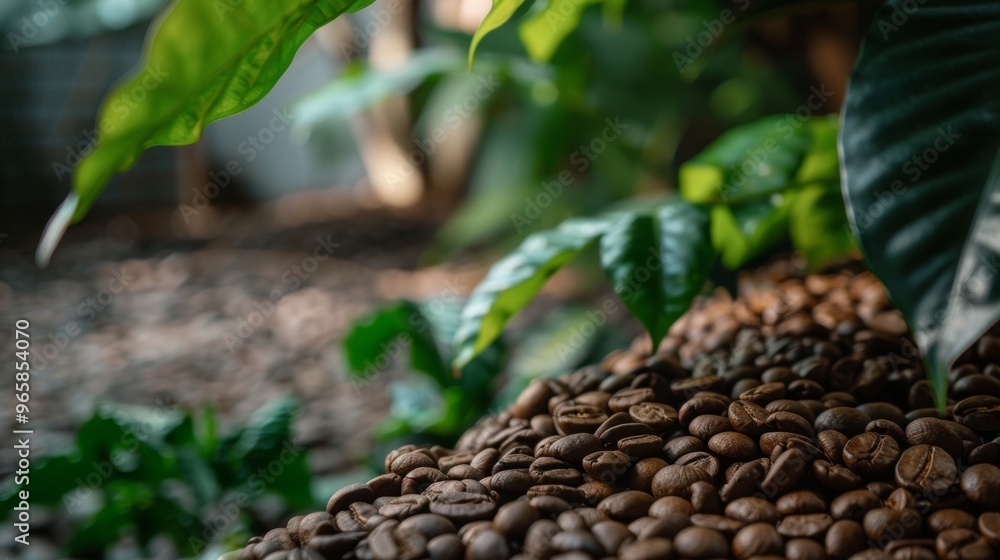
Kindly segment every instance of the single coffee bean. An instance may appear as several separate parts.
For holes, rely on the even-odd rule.
[[[385,505],[378,509],[378,514],[390,518],[401,520],[422,513],[426,513],[429,509],[430,500],[427,497],[420,494],[412,494],[393,498]]]
[[[817,539],[822,538],[825,533],[833,523],[833,518],[829,515],[825,513],[813,513],[809,514],[800,514],[785,516],[777,525],[776,527],[780,535],[790,538],[805,537],[803,538]]]
[[[610,552],[618,551],[625,543],[635,538],[623,523],[612,520],[598,522],[591,528],[591,532],[605,551]]]
[[[767,419],[769,415],[768,411],[759,405],[749,401],[737,400],[731,403],[727,410],[727,415],[732,425],[736,431],[754,438],[759,438],[767,428]]]
[[[970,466],[961,476],[960,485],[963,492],[972,502],[984,507],[993,508],[1000,506],[1000,467],[988,464],[978,464]]]
[[[820,460],[812,462],[812,471],[813,475],[820,484],[827,489],[836,492],[844,492],[850,490],[856,489],[863,485],[862,479],[856,474],[844,466],[834,465],[826,461]]]
[[[775,496],[783,494],[798,484],[809,467],[808,457],[801,451],[797,449],[788,449],[780,455],[771,467],[760,486],[761,490],[768,496]]]
[[[957,459],[961,457],[964,451],[961,439],[954,432],[946,421],[936,418],[920,418],[910,422],[905,429],[906,442],[911,446],[924,445],[933,445],[944,449],[952,458]]]
[[[412,494],[421,493],[427,489],[432,483],[449,480],[445,474],[436,468],[432,467],[417,467],[406,474],[401,483],[401,494]]]
[[[457,531],[453,522],[445,516],[432,513],[425,513],[412,516],[400,522],[396,530],[402,532],[415,532],[421,534],[428,540],[443,534],[453,534]]]
[[[678,424],[678,412],[672,407],[665,404],[653,402],[644,402],[629,407],[628,414],[634,421],[649,426],[654,433],[661,434],[666,433],[674,429]]]
[[[850,437],[857,435],[864,432],[866,426],[871,422],[871,418],[866,414],[858,409],[845,406],[838,406],[825,411],[818,415],[815,422],[814,426],[816,433],[828,430],[834,430]]]
[[[863,522],[863,526],[866,534],[880,548],[884,548],[890,541],[903,538],[917,538],[921,531],[922,519],[917,510],[908,508],[898,510],[886,507],[879,507],[866,513]]]
[[[599,451],[586,456],[583,460],[583,467],[587,474],[607,484],[614,484],[618,478],[624,476],[631,466],[632,462],[628,455],[619,451]]]
[[[561,498],[571,503],[578,504],[583,502],[584,498],[584,494],[580,489],[568,486],[560,485],[536,485],[527,490],[527,495],[531,498],[539,496],[553,496]]]
[[[707,482],[699,481],[691,485],[691,502],[696,512],[703,514],[717,514],[722,512],[722,501],[718,489],[712,484]]]
[[[707,528],[716,530],[723,534],[727,539],[731,539],[739,530],[745,526],[743,522],[725,517],[722,515],[697,513],[691,516],[691,522],[694,526]]]
[[[557,413],[553,415],[555,425],[560,434],[565,435],[584,433],[592,434],[608,417],[602,409],[591,405],[570,405],[559,408]]]
[[[475,537],[469,544],[466,551],[466,558],[472,560],[507,560],[511,555],[508,543],[504,537],[499,533],[489,528],[478,533]]]
[[[724,502],[729,502],[739,498],[749,496],[756,492],[759,486],[763,481],[770,467],[770,461],[767,459],[757,459],[741,465],[734,473],[727,483],[720,489],[720,494]]]
[[[489,496],[468,492],[458,493],[438,496],[432,500],[429,506],[431,512],[451,519],[463,524],[473,521],[488,519],[492,517],[496,509],[496,504]]]
[[[688,516],[695,514],[694,506],[687,499],[677,496],[664,496],[654,501],[649,508],[648,515],[657,518],[665,518],[669,515],[674,514],[682,514]]]
[[[780,555],[783,551],[783,539],[771,523],[758,522],[747,525],[738,531],[731,543],[733,555],[740,560],[748,560],[749,558],[770,555]]]
[[[619,552],[619,557],[640,560],[657,560],[665,558],[669,558],[673,556],[675,548],[673,544],[670,540],[662,538],[652,538],[628,543],[622,546]]]
[[[796,433],[811,438],[815,436],[815,432],[811,423],[801,416],[790,412],[780,411],[769,415],[767,419],[767,424],[777,431]]]
[[[547,519],[541,519],[530,526],[526,535],[524,543],[524,549],[532,558],[546,558],[552,555],[551,547],[552,538],[561,531],[558,525],[554,521]]]
[[[658,436],[650,434],[631,436],[620,439],[617,443],[618,449],[629,457],[644,458],[651,457],[660,453],[664,444],[663,439]]]
[[[891,437],[898,444],[906,445],[906,439],[904,431],[897,423],[884,419],[876,419],[867,425],[865,432],[872,432]]]
[[[673,544],[677,554],[682,557],[694,559],[707,559],[728,557],[730,551],[728,541],[721,532],[708,528],[691,526],[681,530],[674,538]]]
[[[857,409],[868,415],[873,421],[878,420],[887,420],[901,427],[906,425],[905,414],[900,408],[889,402],[868,402],[857,405]]]
[[[829,510],[832,517],[837,520],[844,519],[851,519],[857,521],[862,521],[866,513],[871,510],[883,506],[882,500],[868,489],[860,489],[846,492],[837,496],[831,501]]]
[[[749,459],[754,457],[756,449],[756,444],[750,437],[739,432],[722,432],[711,437],[708,441],[708,448],[713,452],[723,457],[735,459]]]
[[[947,560],[971,560],[975,559],[988,560],[993,559],[993,552],[989,544],[982,536],[972,530],[955,528],[942,531],[937,537],[935,543],[938,557]]]
[[[697,417],[703,415],[721,415],[725,413],[729,405],[721,396],[709,395],[703,395],[689,399],[685,402],[678,411],[678,420],[681,426],[688,427],[691,422]]]
[[[964,510],[952,508],[945,508],[937,511],[928,516],[926,525],[931,532],[935,535],[945,530],[955,528],[974,529],[976,526],[976,518],[972,515]]]
[[[725,515],[731,518],[748,524],[763,523],[775,524],[781,519],[782,515],[773,504],[762,498],[750,496],[736,499],[727,504],[725,508]]]
[[[502,471],[490,477],[490,488],[495,491],[513,495],[519,495],[524,493],[529,488],[535,484],[527,469],[512,469],[510,470]]]
[[[686,400],[695,394],[701,391],[711,391],[719,393],[725,391],[726,383],[725,379],[720,376],[705,376],[701,377],[693,377],[674,382],[670,384],[670,390],[675,398],[679,400]]]
[[[599,437],[601,443],[607,447],[616,447],[618,442],[626,438],[645,435],[652,435],[652,430],[648,425],[639,423],[626,423],[609,428],[602,433]]]
[[[371,489],[365,484],[358,483],[346,486],[333,494],[328,502],[326,509],[327,513],[334,515],[347,509],[352,503],[359,502],[365,502],[369,503],[375,500],[375,496]]]
[[[536,459],[533,455],[518,453],[508,453],[500,457],[494,466],[491,474],[496,474],[500,472],[508,470],[529,469],[532,464]]]
[[[534,484],[561,484],[575,486],[583,483],[582,475],[579,471],[564,461],[550,457],[541,457],[533,461],[529,467],[528,472]]]
[[[977,528],[982,535],[991,545],[995,546],[1000,545],[1000,512],[994,511],[988,511],[980,515],[977,522]]]
[[[652,493],[652,482],[657,472],[668,464],[666,461],[657,457],[652,457],[639,460],[626,474],[627,484],[631,489]]]
[[[775,501],[775,506],[780,515],[787,516],[799,514],[824,513],[827,511],[827,504],[823,497],[816,492],[811,490],[796,490],[783,495]]]
[[[547,456],[555,457],[574,465],[578,465],[582,463],[583,458],[592,453],[603,450],[603,446],[598,438],[591,434],[583,433],[564,436],[553,442],[549,446],[547,452]],[[536,456],[540,455],[536,451]]]
[[[986,463],[989,464],[1000,464],[1000,443],[993,441],[977,446],[969,454],[969,463],[974,464]]]
[[[654,476],[652,484],[653,495],[658,498],[666,496],[677,496],[687,499],[691,497],[690,488],[693,483],[699,481],[711,482],[712,477],[699,467],[675,464],[664,467]]]
[[[758,442],[761,450],[764,454],[770,456],[774,451],[775,447],[781,446],[787,449],[789,440],[798,439],[806,443],[809,443],[808,437],[802,435],[789,432],[776,432],[766,432],[760,437]]]
[[[607,405],[612,412],[627,412],[630,407],[642,403],[655,401],[656,395],[653,389],[646,387],[641,388],[631,388],[619,390],[608,400]]]
[[[825,536],[824,545],[826,555],[832,560],[845,560],[867,548],[867,537],[861,524],[854,520],[842,519],[832,523]]]
[[[913,492],[933,496],[944,496],[958,480],[958,472],[954,460],[940,447],[929,445],[917,445],[908,449],[902,453],[895,467],[895,479],[898,485]]]
[[[704,452],[694,452],[680,457],[676,460],[675,465],[691,466],[696,467],[704,471],[713,479],[718,476],[721,467],[718,459],[710,453]]]
[[[573,509],[572,505],[568,502],[555,496],[547,495],[543,495],[529,499],[529,504],[536,509],[543,515],[553,517],[557,516],[563,512]]]
[[[828,459],[831,463],[843,463],[842,454],[844,448],[849,438],[840,432],[833,430],[826,430],[817,433],[817,440],[821,448]]]
[[[807,538],[791,538],[785,545],[785,558],[788,560],[826,560],[825,552],[822,544],[818,541]]]
[[[766,383],[739,395],[740,400],[752,402],[761,406],[765,406],[773,401],[786,398],[787,389],[784,383]]]
[[[611,518],[623,522],[630,522],[647,515],[650,507],[654,501],[654,497],[644,492],[631,490],[614,494],[606,498],[598,504],[597,508]]]
[[[596,504],[605,498],[615,493],[615,489],[611,486],[602,482],[590,481],[592,482],[586,482],[577,487],[581,492],[583,496],[582,501],[588,504]]]
[[[318,552],[327,558],[337,558],[343,556],[353,549],[364,539],[369,535],[365,532],[354,532],[350,533],[341,533],[329,535],[319,535],[309,541],[308,548]],[[255,558],[263,558],[264,556],[256,555]]]
[[[952,414],[960,424],[978,432],[995,432],[1000,431],[1000,398],[988,395],[980,395],[966,398],[956,404]]]
[[[546,405],[548,401],[554,394],[549,384],[544,379],[538,379],[531,382],[521,393],[513,404],[509,409],[512,416],[526,419],[546,412]]]
[[[463,560],[465,553],[465,548],[460,539],[457,535],[446,534],[435,537],[427,542],[427,551],[431,560]]]
[[[806,420],[811,426],[815,420],[815,413],[807,406],[800,401],[788,399],[782,399],[773,401],[766,406],[766,410],[769,414],[777,412],[788,412],[796,414]]]
[[[521,541],[532,524],[540,519],[540,515],[537,509],[533,507],[523,498],[503,505],[499,508],[493,521],[494,528],[510,540]]]
[[[400,476],[405,476],[410,472],[417,468],[422,467],[437,468],[437,462],[425,453],[418,451],[413,451],[401,455],[393,461],[391,468],[391,472]]]
[[[688,426],[688,432],[692,435],[707,442],[713,435],[726,431],[730,431],[734,429],[729,421],[728,417],[724,416],[707,414],[696,417]]]
[[[843,450],[843,458],[846,466],[863,477],[878,478],[891,471],[900,454],[899,446],[892,437],[871,432],[866,432],[851,438],[846,444]]]
[[[703,452],[708,450],[707,445],[703,440],[693,436],[681,436],[670,439],[665,443],[663,448],[664,458],[670,462],[674,462],[680,457],[689,453],[702,451]]]

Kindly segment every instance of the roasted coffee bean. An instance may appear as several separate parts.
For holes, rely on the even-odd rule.
[[[708,448],[713,452],[723,457],[734,459],[749,459],[754,457],[756,449],[756,444],[751,438],[739,432],[722,432],[711,437],[708,441]]]
[[[726,484],[720,489],[720,494],[724,502],[729,502],[733,500],[751,495],[756,492],[759,486],[763,481],[770,466],[770,461],[767,459],[758,459],[746,463],[740,466]]]
[[[842,452],[849,438],[840,432],[833,430],[826,430],[818,433],[817,440],[828,460],[834,463],[843,463]]]
[[[809,423],[811,428],[815,419],[815,415],[811,408],[802,403],[801,401],[788,399],[782,399],[773,401],[766,406],[766,410],[768,414],[779,412],[789,412],[797,415],[803,418]]]
[[[652,482],[657,472],[669,463],[657,457],[652,457],[639,460],[626,474],[627,480],[627,484],[630,488],[643,491],[648,493],[652,493]]]
[[[906,425],[905,415],[901,409],[893,404],[888,402],[869,402],[858,404],[857,409],[868,415],[873,421],[878,420],[886,420],[895,424],[901,428]]]
[[[1000,467],[988,464],[971,465],[961,476],[960,485],[963,493],[973,502],[983,507],[1000,507]]]
[[[827,556],[832,560],[845,560],[868,547],[866,534],[861,524],[853,520],[843,519],[834,522],[827,531],[824,541],[824,548]]]
[[[607,484],[614,484],[618,478],[624,476],[631,466],[632,462],[628,455],[619,451],[599,451],[586,456],[583,460],[583,467],[587,474]]]
[[[892,437],[871,432],[866,432],[851,438],[845,445],[843,452],[843,459],[846,466],[863,477],[878,478],[892,470],[900,453],[899,446]]]
[[[553,496],[561,498],[571,503],[582,503],[584,499],[583,492],[577,488],[561,485],[536,485],[527,490],[527,495],[531,498],[539,496]]]
[[[666,496],[677,496],[687,499],[691,498],[690,487],[694,482],[701,481],[711,482],[712,477],[699,467],[675,464],[664,467],[654,476],[652,484],[653,495],[658,498]]]
[[[578,488],[583,495],[582,502],[589,504],[596,504],[605,498],[615,493],[615,489],[611,486],[602,482],[591,481],[580,485]]]
[[[611,495],[599,503],[597,508],[601,511],[613,519],[627,523],[639,518],[646,516],[654,500],[653,496],[644,492],[630,490]]]
[[[822,513],[827,512],[827,505],[825,500],[818,494],[811,490],[796,490],[783,495],[775,501],[775,507],[780,514],[787,516],[799,514]]]
[[[781,495],[797,485],[810,466],[807,456],[801,451],[796,449],[788,449],[780,455],[771,467],[760,486],[761,490],[768,496],[774,496]]]
[[[465,548],[460,539],[457,535],[446,534],[435,537],[427,542],[427,548],[428,554],[431,560],[461,560],[465,554]]]
[[[969,454],[969,463],[974,464],[986,463],[989,464],[1000,464],[1000,443],[995,441],[982,444],[974,448]]]
[[[558,525],[554,521],[547,519],[542,519],[532,524],[527,532],[524,543],[524,550],[534,558],[547,558],[551,556],[551,542],[553,537],[561,531]]]
[[[522,494],[529,488],[535,484],[530,475],[527,469],[512,469],[499,472],[489,478],[490,482],[489,485],[492,490],[509,494]]]
[[[884,548],[890,541],[905,538],[914,538],[920,535],[922,520],[916,509],[907,508],[900,510],[885,507],[881,507],[869,511],[864,515],[863,525],[866,535],[880,548]]]
[[[942,448],[953,458],[957,459],[961,457],[964,450],[961,440],[946,421],[936,418],[922,418],[911,421],[905,428],[906,441],[910,446],[925,445],[932,445]]]
[[[696,417],[688,426],[688,432],[692,435],[707,442],[713,435],[726,431],[730,431],[734,429],[729,421],[728,417],[724,416],[706,414]]]
[[[785,543],[785,558],[788,560],[825,560],[826,557],[823,546],[818,541],[807,538],[792,538]]]
[[[535,508],[544,515],[553,517],[557,516],[563,512],[573,509],[571,504],[562,499],[555,496],[547,495],[542,495],[529,499],[529,505]]]
[[[643,402],[629,407],[628,414],[634,421],[649,426],[654,433],[661,434],[666,433],[674,429],[678,424],[678,412],[672,407],[665,404],[653,402]]]
[[[620,451],[631,457],[642,458],[651,457],[660,453],[664,444],[663,439],[658,436],[649,434],[625,437],[617,441],[617,446]]]
[[[939,497],[945,495],[958,480],[958,472],[954,460],[940,447],[929,445],[916,445],[903,452],[898,461],[895,468],[895,479],[898,485],[912,492]]]
[[[942,531],[937,537],[935,543],[936,550],[939,558],[947,560],[991,560],[994,556],[989,543],[980,535],[972,530],[955,528]]]
[[[670,515],[675,514],[682,514],[688,516],[695,514],[694,506],[687,499],[677,496],[665,496],[655,500],[649,507],[648,515],[657,518],[665,518]]]
[[[511,555],[509,546],[506,539],[499,533],[490,529],[486,529],[478,533],[471,541],[468,545],[466,551],[466,558],[472,560],[507,560]]]
[[[583,479],[582,474],[578,470],[562,460],[550,457],[541,457],[533,461],[528,469],[528,473],[534,484],[561,484],[575,486],[583,483]]]
[[[602,409],[591,405],[570,405],[559,408],[557,413],[553,415],[555,425],[559,433],[563,435],[582,433],[592,434],[608,417]]]
[[[604,554],[603,548],[589,531],[581,530],[576,530],[572,531],[563,531],[553,536],[551,542],[553,551],[558,552],[577,552],[582,553],[588,558],[598,557]]]
[[[708,450],[706,442],[694,436],[681,436],[668,440],[663,447],[664,456],[667,461],[674,462],[680,457],[689,453],[702,451],[703,452]]]
[[[730,518],[735,519],[747,524],[760,523],[768,523],[773,525],[779,521],[782,517],[777,508],[770,502],[762,498],[756,497],[744,497],[733,500],[725,506],[725,515]]]
[[[435,460],[425,453],[418,451],[413,451],[399,456],[391,465],[391,472],[400,476],[405,476],[410,472],[417,468],[424,467],[437,468],[437,464]]]
[[[801,537],[813,539],[821,539],[827,530],[833,524],[833,518],[829,515],[825,513],[812,513],[808,514],[798,514],[785,516],[777,525],[776,527],[780,535],[790,538],[794,538]]]
[[[784,383],[766,383],[739,395],[739,400],[748,401],[761,406],[765,406],[773,401],[786,398],[787,389]]]
[[[865,432],[872,432],[891,437],[898,444],[906,445],[906,439],[904,431],[897,423],[884,419],[876,419],[867,425]]]
[[[722,515],[697,513],[690,517],[692,525],[716,530],[728,538],[726,539],[730,539],[746,524],[740,521],[728,518]]]
[[[722,501],[719,492],[713,484],[707,482],[699,481],[691,485],[691,502],[696,512],[703,514],[717,514],[722,512]]]
[[[829,510],[832,517],[837,520],[844,519],[851,519],[859,522],[863,520],[865,514],[869,511],[882,506],[884,502],[868,489],[860,489],[846,492],[837,496],[831,501]]]
[[[468,492],[437,496],[429,505],[431,513],[445,516],[462,524],[473,521],[491,518],[496,509],[496,505],[489,496]]]
[[[825,411],[820,414],[816,417],[814,428],[817,433],[827,430],[834,430],[850,437],[857,435],[864,432],[866,426],[871,422],[871,418],[866,414],[858,409],[845,406],[838,406]]]
[[[710,453],[704,452],[695,452],[680,457],[676,460],[675,465],[690,466],[697,467],[709,475],[713,479],[717,477],[720,471],[720,464],[718,459]]]
[[[375,498],[373,491],[367,485],[358,483],[346,486],[333,494],[328,502],[326,509],[327,513],[334,515],[347,509],[352,503],[359,502],[364,502],[371,503]]]
[[[991,545],[995,546],[1000,545],[1000,512],[994,511],[990,511],[984,513],[979,516],[976,526],[981,534]]]
[[[692,526],[682,530],[675,536],[673,544],[677,554],[685,558],[698,559],[705,559],[720,558],[728,556],[730,551],[728,541],[723,534],[716,530]]]
[[[499,458],[493,468],[492,474],[508,470],[529,469],[532,464],[536,459],[533,455],[518,453],[509,453]]]
[[[844,492],[850,490],[856,489],[863,485],[860,477],[845,467],[838,465],[834,465],[826,461],[820,460],[812,462],[812,473],[819,483],[827,489],[836,492]]]
[[[675,398],[679,400],[684,401],[700,391],[710,391],[720,393],[725,390],[725,379],[720,376],[706,376],[702,377],[693,377],[674,382],[670,384],[670,390]]]
[[[611,552],[617,551],[626,543],[635,538],[624,524],[613,520],[598,522],[591,529],[592,534],[605,551]]]
[[[769,415],[766,422],[769,426],[778,431],[796,433],[811,438],[815,436],[815,432],[810,422],[797,414],[789,412],[779,411]]]
[[[521,541],[532,523],[540,519],[540,515],[537,509],[533,507],[525,500],[521,499],[505,504],[499,508],[493,521],[494,528],[509,539]]]
[[[736,400],[731,403],[727,410],[727,415],[732,425],[736,431],[756,439],[767,429],[767,420],[769,413],[762,407],[750,401]]]
[[[652,538],[644,540],[633,542],[623,545],[620,551],[620,557],[638,560],[657,560],[672,557],[675,548],[670,540],[662,538]]]
[[[317,536],[309,541],[308,547],[318,552],[327,558],[337,558],[346,554],[352,550],[364,539],[368,536],[366,532],[354,532],[352,533],[343,533]],[[257,558],[263,558],[263,556],[257,556]]]
[[[652,430],[648,425],[640,423],[625,423],[607,429],[599,436],[600,442],[606,447],[616,447],[619,441],[626,438],[637,436],[652,435]]]
[[[691,422],[697,417],[703,415],[721,415],[725,413],[729,404],[721,396],[711,395],[701,395],[690,399],[685,402],[678,411],[678,420],[681,426],[688,427]]]
[[[404,532],[415,532],[421,534],[428,540],[443,534],[452,534],[456,532],[455,524],[445,516],[433,513],[426,513],[412,516],[400,522],[397,528],[398,531]]]
[[[655,393],[652,388],[644,387],[642,388],[633,388],[618,390],[607,402],[607,406],[613,412],[627,412],[631,407],[642,403],[654,401],[656,397]]]
[[[426,513],[429,509],[430,500],[427,497],[420,494],[410,494],[393,498],[385,505],[378,509],[378,514],[390,518],[401,520],[422,513]]]
[[[808,437],[802,435],[789,432],[765,432],[758,441],[761,451],[769,457],[777,446],[781,446],[787,449],[789,440],[794,439],[799,439],[809,444]]]
[[[599,439],[591,434],[581,433],[561,437],[549,446],[547,452],[547,456],[554,457],[568,462],[574,465],[578,465],[582,463],[583,458],[592,453],[603,450],[603,447]]]
[[[963,510],[952,508],[947,508],[936,511],[927,518],[927,527],[935,535],[947,529],[957,528],[972,529],[976,527],[976,518],[972,515]]]
[[[738,560],[748,560],[749,558],[770,555],[780,555],[783,551],[783,539],[771,523],[756,522],[748,525],[739,530],[732,541],[732,553]]]
[[[956,404],[953,413],[956,420],[962,425],[979,432],[995,432],[1000,431],[1000,398],[988,395],[981,395],[966,398]]]

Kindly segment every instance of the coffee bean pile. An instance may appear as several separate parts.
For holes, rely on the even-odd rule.
[[[639,343],[594,365],[559,378],[534,381],[504,413],[482,420],[462,437],[455,448],[405,446],[388,455],[383,476],[336,491],[323,511],[291,519],[285,527],[254,538],[231,558],[246,560],[309,559],[601,559],[728,558],[849,559],[989,559],[1000,549],[1000,337],[986,334],[952,369],[948,413],[938,415],[920,362],[901,316],[890,307],[883,288],[867,273],[844,271],[801,278],[775,266],[744,282],[736,302],[721,293],[705,299],[673,327],[655,355]]]

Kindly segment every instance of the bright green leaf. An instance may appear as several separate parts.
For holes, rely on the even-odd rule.
[[[790,235],[794,248],[805,256],[810,269],[815,270],[853,252],[857,248],[849,231],[841,193],[838,185],[826,185],[818,184],[805,187],[794,194],[791,203],[789,220]]]
[[[789,210],[788,197],[776,193],[765,200],[754,201],[734,206],[718,204],[711,209],[711,235],[713,246],[720,253],[723,265],[730,269],[734,269],[774,247],[788,235],[789,222],[788,218]]]
[[[499,337],[505,325],[515,315],[534,297],[548,279],[582,252],[584,248],[600,236],[607,227],[607,221],[596,219],[572,219],[551,230],[532,234],[513,252],[494,264],[485,278],[473,291],[463,311],[460,325],[455,336],[456,357],[454,366],[462,367]]]
[[[482,39],[489,33],[502,25],[509,20],[525,0],[494,0],[490,10],[475,32],[470,45],[468,56],[468,66],[471,68],[476,48]]]
[[[550,0],[543,10],[524,20],[518,27],[518,33],[524,46],[532,60],[542,63],[549,61],[562,41],[574,30],[578,27],[583,12],[587,6],[600,0]]]
[[[882,6],[868,35],[846,95],[841,140],[848,217],[867,261],[906,318],[925,357],[938,405],[944,408],[949,368],[956,358],[1000,317],[1000,283],[996,279],[1000,243],[1000,188],[995,170],[1000,139],[996,125],[1000,117],[1000,2],[981,0],[928,0],[913,12],[900,0],[891,0]],[[908,18],[902,26],[893,24],[896,13],[905,11]]]
[[[601,239],[601,264],[615,291],[650,334],[655,349],[669,328],[689,307],[695,296],[701,291],[715,255],[710,239],[708,214],[705,209],[683,202],[676,202],[662,207],[653,215],[628,214],[608,229]]]
[[[199,138],[205,125],[248,108],[267,94],[287,68],[300,45],[317,29],[344,13],[364,8],[371,0],[292,0],[285,2],[245,0],[235,7],[227,3],[207,0],[176,0],[151,26],[143,60],[133,73],[103,100],[97,121],[100,138],[90,154],[77,167],[73,176],[73,192],[47,226],[38,253],[39,262],[45,264],[67,225],[82,218],[114,175],[132,167],[144,150],[152,146],[191,144]],[[289,115],[275,116],[288,121]]]

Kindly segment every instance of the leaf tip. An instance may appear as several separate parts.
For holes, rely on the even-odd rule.
[[[54,251],[72,220],[77,208],[79,200],[76,192],[71,192],[60,205],[49,220],[44,229],[37,249],[35,258],[37,266],[43,269],[47,267]]]

